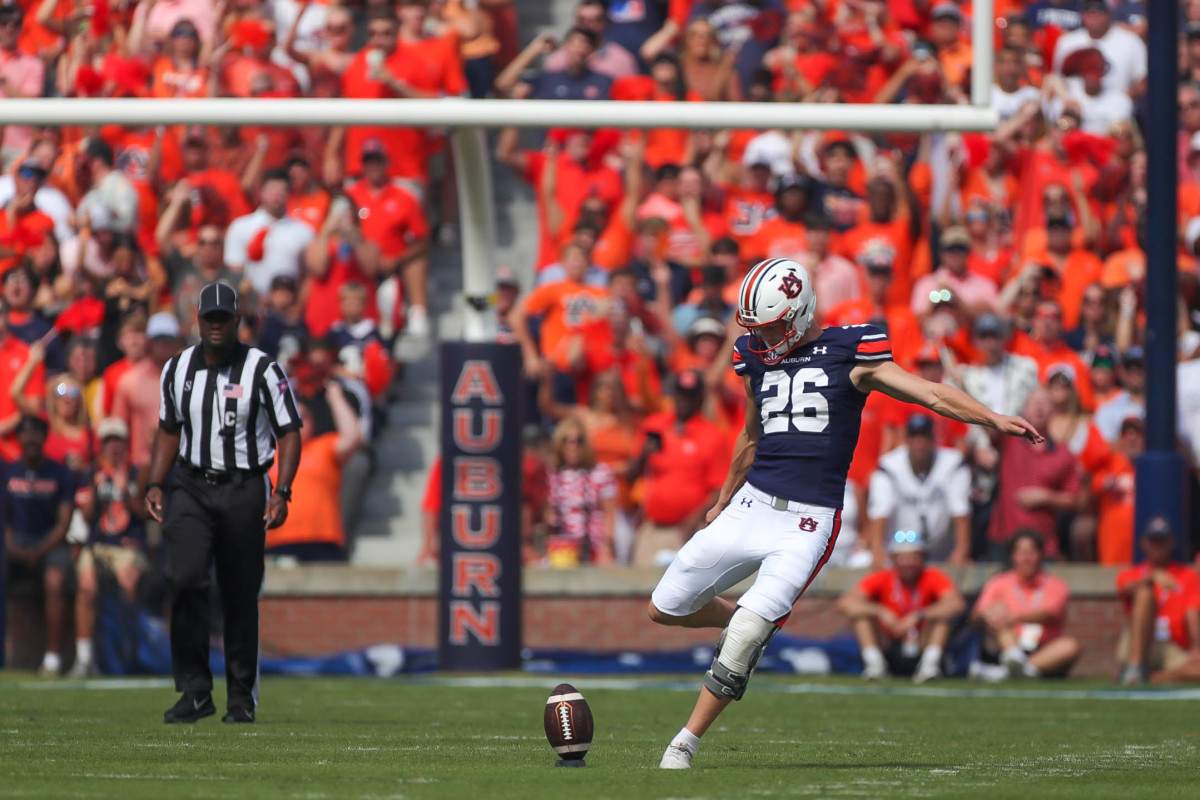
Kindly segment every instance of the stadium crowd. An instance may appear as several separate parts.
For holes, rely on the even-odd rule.
[[[894,531],[916,531],[937,562],[1001,561],[1023,539],[1050,558],[1127,565],[1133,556],[1133,462],[1143,449],[1146,156],[1138,126],[1146,88],[1145,3],[1098,0],[996,0],[994,105],[1003,120],[994,134],[879,135],[814,131],[552,130],[534,143],[507,129],[496,138],[496,162],[528,183],[538,205],[537,262],[497,273],[501,339],[519,344],[537,402],[525,459],[526,556],[530,564],[662,563],[700,524],[721,485],[745,396],[729,364],[737,286],[751,264],[766,257],[795,258],[814,276],[821,325],[874,324],[886,329],[897,361],[930,379],[957,384],[1001,413],[1025,413],[1050,442],[1002,441],[874,394],[865,409],[835,563],[882,567]],[[400,366],[426,353],[431,335],[427,290],[431,245],[456,241],[453,165],[439,133],[407,128],[131,127],[115,123],[88,130],[1,125],[0,270],[3,274],[0,356],[0,457],[9,463],[5,506],[9,561],[44,575],[49,615],[61,619],[65,578],[81,542],[77,620],[85,621],[101,558],[130,593],[153,551],[139,495],[158,410],[158,371],[173,352],[196,337],[195,298],[203,284],[222,279],[240,288],[244,337],[284,363],[305,409],[307,445],[288,525],[272,533],[271,551],[304,559],[343,558],[387,393]],[[571,29],[519,43],[513,0],[230,0],[7,0],[0,8],[0,99],[12,97],[441,97],[942,104],[967,102],[971,63],[970,0],[580,0]],[[1200,454],[1200,160],[1200,2],[1186,0],[1179,51],[1180,434],[1193,466]],[[436,558],[440,466],[433,464],[425,506],[423,561]]]

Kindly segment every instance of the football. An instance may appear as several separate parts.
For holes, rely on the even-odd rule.
[[[544,725],[546,736],[551,746],[561,759],[560,764],[566,765],[582,764],[592,741],[594,728],[591,710],[585,698],[575,687],[564,683],[555,687],[545,706]]]

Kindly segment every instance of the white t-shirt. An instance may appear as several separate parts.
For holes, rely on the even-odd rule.
[[[293,277],[299,282],[302,272],[302,258],[304,250],[315,237],[315,233],[309,225],[289,216],[276,219],[260,208],[233,221],[226,234],[224,257],[227,266],[236,271],[240,268],[256,292],[263,298],[269,291],[271,281],[277,276],[283,275]],[[246,251],[251,242],[262,229],[269,229],[264,241],[264,258],[260,261],[250,261]]]
[[[991,107],[997,111],[1002,122],[1015,114],[1029,101],[1040,102],[1040,92],[1036,87],[1028,86],[1020,87],[1014,92],[1007,92],[994,82],[991,88],[990,103]]]
[[[1083,27],[1063,35],[1057,41],[1054,60],[1054,70],[1061,74],[1064,60],[1072,53],[1088,47],[1095,47],[1099,49],[1108,63],[1108,70],[1103,79],[1104,89],[1128,93],[1133,85],[1146,78],[1148,73],[1146,45],[1139,36],[1124,28],[1113,25],[1101,39],[1093,39]]]
[[[1069,78],[1065,81],[1071,97],[1079,103],[1081,116],[1081,129],[1089,133],[1104,136],[1108,136],[1112,125],[1132,119],[1134,110],[1133,103],[1129,95],[1124,92],[1103,88],[1098,95],[1088,95],[1084,89],[1082,80],[1078,78]],[[1053,121],[1058,119],[1063,109],[1063,104],[1057,98],[1047,103],[1045,111],[1047,118]]]
[[[1121,390],[1111,398],[1098,406],[1093,418],[1093,424],[1109,444],[1115,442],[1119,435],[1121,426],[1128,417],[1144,418],[1145,414],[1144,402],[1136,400],[1126,390]]]
[[[74,235],[71,221],[74,213],[74,209],[69,199],[58,189],[45,184],[36,189],[34,197],[34,207],[51,218],[55,225],[54,234],[60,244],[66,241]],[[0,208],[5,208],[15,195],[15,181],[12,175],[2,175],[0,179]]]
[[[925,533],[930,561],[945,561],[954,550],[953,519],[969,515],[971,474],[959,451],[948,448],[937,448],[929,473],[922,479],[913,473],[907,446],[903,445],[881,457],[870,482],[867,517],[872,520],[884,518],[888,520],[886,531],[915,530]]]

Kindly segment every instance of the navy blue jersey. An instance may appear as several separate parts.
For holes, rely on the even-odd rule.
[[[750,378],[752,391],[761,416],[762,430],[754,461],[747,475],[748,482],[763,492],[794,501],[838,509],[842,507],[847,474],[859,435],[861,415],[868,394],[856,389],[849,374],[857,364],[891,360],[890,344],[885,333],[871,324],[825,329],[817,339],[794,349],[780,362],[770,366],[748,350],[749,334],[736,340],[733,357],[735,372]]]
[[[74,475],[66,466],[45,458],[37,469],[29,469],[20,460],[6,465],[0,473],[0,490],[4,495],[4,523],[13,533],[19,543],[24,546],[40,543],[54,528],[60,506],[73,504],[76,487]]]

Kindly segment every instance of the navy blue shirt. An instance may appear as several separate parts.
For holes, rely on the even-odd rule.
[[[1025,18],[1034,30],[1040,30],[1047,26],[1056,26],[1064,32],[1072,31],[1081,27],[1082,23],[1081,17],[1083,4],[1083,0],[1070,0],[1064,3],[1056,3],[1049,0],[1036,0],[1027,5],[1025,11]]]
[[[572,76],[564,71],[551,71],[539,73],[532,83],[533,89],[532,98],[544,100],[600,100],[609,99],[612,81],[609,77],[586,69],[580,76]]]
[[[37,312],[28,314],[23,322],[19,323],[14,322],[11,312],[8,318],[8,327],[12,335],[26,344],[32,344],[40,339],[53,328],[52,323]],[[65,367],[61,338],[56,337],[47,343],[45,350],[44,368],[49,375],[64,371]]]
[[[74,475],[65,465],[45,458],[37,469],[29,469],[20,461],[4,464],[2,475],[4,525],[12,529],[20,545],[31,545],[39,543],[49,535],[57,521],[58,509],[63,504],[73,505],[76,485]]]
[[[750,351],[751,335],[744,335],[735,342],[733,363],[736,374],[749,377],[753,394],[761,415],[762,433],[746,480],[753,486],[776,497],[827,508],[841,509],[849,466],[858,441],[862,411],[868,395],[855,387],[849,375],[856,365],[891,360],[890,342],[882,331],[871,324],[825,329],[818,338],[791,351],[781,362],[770,366]]]
[[[134,505],[137,501],[137,489],[136,468],[128,467],[124,487],[118,487],[112,476],[98,469],[92,485],[96,502],[96,510],[89,529],[88,543],[122,546],[126,543],[121,540],[131,540],[139,547],[145,547],[145,529],[143,520],[133,513]]]
[[[609,24],[605,32],[605,39],[620,45],[640,59],[639,50],[648,38],[661,28],[666,18],[668,0],[611,0],[608,5],[608,14]]]
[[[288,322],[278,315],[272,308],[265,314],[257,342],[257,347],[267,354],[271,359],[277,359],[285,339],[294,339],[292,346],[297,353],[301,344],[308,339],[308,331],[303,319],[293,323]]]

